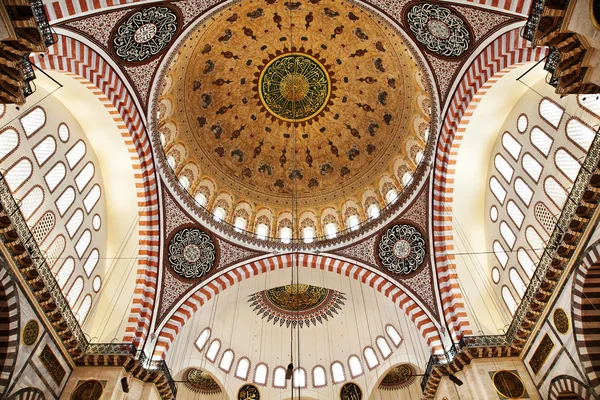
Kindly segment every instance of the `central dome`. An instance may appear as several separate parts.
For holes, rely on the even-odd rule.
[[[227,221],[234,222],[240,204],[245,211],[242,215],[250,224],[263,208],[269,220],[269,233],[273,236],[280,214],[292,211],[292,195],[300,213],[306,211],[313,214],[315,233],[322,233],[323,211],[328,210],[340,230],[344,229],[345,219],[351,214],[363,219],[367,216],[365,200],[382,208],[386,205],[386,193],[392,190],[398,195],[407,183],[405,176],[415,171],[425,148],[426,130],[429,125],[430,103],[423,74],[413,56],[395,29],[379,16],[352,3],[329,0],[289,2],[282,0],[242,1],[219,10],[201,23],[182,45],[170,64],[159,100],[162,106],[159,122],[164,139],[165,152],[177,175],[186,177],[187,188],[193,196],[200,191],[206,200],[204,206],[212,210],[217,206],[225,210]]]

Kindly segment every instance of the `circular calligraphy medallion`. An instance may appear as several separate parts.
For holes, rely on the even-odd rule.
[[[446,24],[442,21],[437,19],[430,19],[427,23],[427,27],[431,33],[433,35],[439,39],[444,40],[448,39],[451,34],[450,30]]]
[[[340,400],[362,400],[362,391],[360,387],[356,384],[352,382],[348,382],[343,385],[340,391]]]
[[[136,43],[141,44],[145,43],[151,40],[155,36],[157,32],[157,28],[155,24],[151,23],[148,23],[141,26],[135,31],[134,35],[134,39]]]
[[[390,370],[381,382],[378,389],[387,390],[399,390],[404,388],[410,385],[414,382],[415,378],[415,371],[410,364],[402,364],[396,366]]]
[[[29,320],[25,325],[22,332],[22,337],[24,345],[30,346],[34,344],[37,340],[39,333],[39,323],[35,320]]]
[[[202,253],[202,251],[196,244],[190,243],[185,246],[183,250],[183,255],[187,262],[194,263],[199,260]]]
[[[202,394],[209,395],[221,393],[221,389],[217,382],[211,377],[211,375],[200,369],[192,368],[187,371],[187,382],[185,382],[185,386],[195,392],[201,393]]]
[[[569,319],[566,313],[563,309],[559,308],[558,308],[554,311],[553,316],[553,321],[556,328],[561,334],[566,334],[569,330]]]
[[[519,376],[514,373],[514,372],[506,370],[501,370],[494,373],[492,379],[493,383],[498,393],[506,398],[513,399],[518,399],[523,397],[525,393],[525,388],[523,383]]]
[[[298,53],[285,53],[274,58],[265,66],[260,75],[258,85],[258,91],[262,103],[271,114],[284,121],[297,122],[305,121],[319,114],[327,104],[331,93],[330,79],[326,69],[318,60],[308,54]]]
[[[382,264],[388,271],[398,274],[409,274],[417,270],[421,265],[425,259],[425,242],[421,233],[415,227],[405,224],[396,224],[387,229],[380,238],[379,245],[379,258]]]
[[[246,384],[242,386],[241,386],[238,392],[238,400],[260,400],[260,393],[257,387],[251,384]]]
[[[208,234],[201,230],[196,228],[184,228],[177,232],[170,241],[168,248],[168,260],[171,266],[176,273],[185,278],[191,279],[200,278],[206,274],[214,265],[216,258],[216,248],[214,243]]]
[[[393,250],[396,257],[400,259],[404,259],[408,257],[410,254],[411,247],[409,242],[403,239],[397,241],[394,245]]]
[[[71,396],[71,400],[97,400],[101,398],[104,388],[101,382],[97,380],[87,380],[79,385],[73,392]]]

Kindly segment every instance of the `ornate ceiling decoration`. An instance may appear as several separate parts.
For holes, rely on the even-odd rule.
[[[423,263],[425,259],[426,251],[425,241],[422,234],[416,227],[406,224],[395,224],[384,231],[379,240],[378,249],[379,262],[390,272],[397,274],[402,274],[406,275],[415,272]]]
[[[389,371],[380,383],[379,389],[384,390],[399,390],[407,387],[413,383],[415,379],[415,370],[411,365],[407,364],[402,364],[396,366]]]
[[[331,318],[341,310],[346,298],[344,294],[335,290],[304,284],[294,284],[277,287],[255,293],[249,297],[250,306],[256,313],[274,324],[278,322],[281,327],[286,323],[286,327],[297,324],[301,327],[305,326],[315,325]]]
[[[102,382],[95,380],[87,380],[80,384],[76,388],[71,395],[71,399],[74,400],[86,399],[87,400],[96,400],[100,399],[103,393],[104,389]]]
[[[186,388],[201,394],[208,395],[218,394],[222,392],[220,387],[216,381],[206,372],[200,369],[192,368],[187,371],[185,375],[186,382],[185,383]]]
[[[183,228],[176,233],[171,239],[167,250],[168,262],[172,269],[179,275],[188,279],[194,279],[201,278],[209,272],[215,263],[217,256],[217,250],[213,241],[209,235],[201,229],[195,228]]]

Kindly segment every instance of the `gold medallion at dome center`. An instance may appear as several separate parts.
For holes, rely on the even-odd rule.
[[[294,122],[301,122],[312,118],[320,113],[327,104],[331,93],[331,87],[329,75],[323,65],[316,59],[308,54],[296,53],[284,53],[270,61],[261,72],[258,85],[258,91],[262,103],[271,114],[285,121]]]

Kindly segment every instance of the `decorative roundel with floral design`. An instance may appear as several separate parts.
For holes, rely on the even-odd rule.
[[[174,10],[168,7],[160,6],[147,7],[126,16],[117,28],[112,39],[112,43],[115,53],[121,60],[131,63],[135,63],[147,60],[156,57],[171,42],[178,32],[178,16]]]
[[[466,23],[459,15],[449,8],[432,3],[420,3],[412,5],[406,15],[406,21],[414,38],[429,51],[443,57],[450,57],[454,58],[459,57],[465,53],[468,49],[472,40],[470,32]]]
[[[380,239],[378,247],[378,252],[379,258],[383,266],[389,271],[396,274],[409,274],[417,270],[421,265],[425,259],[426,249],[425,241],[421,233],[413,226],[405,224],[397,224],[388,228],[383,234]]]
[[[214,264],[216,259],[216,248],[214,243],[208,234],[201,230],[196,228],[184,228],[177,232],[170,241],[168,248],[168,260],[171,266],[176,273],[185,278],[192,279],[200,278],[210,271]]]

